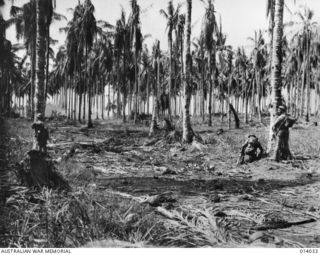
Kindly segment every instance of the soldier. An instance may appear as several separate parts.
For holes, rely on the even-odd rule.
[[[39,119],[37,122],[33,123],[32,128],[35,132],[35,139],[36,139],[39,151],[42,152],[46,153],[47,151],[47,142],[49,138],[49,134],[47,129],[45,127],[43,122],[41,121],[42,117],[40,114],[38,118]]]
[[[274,123],[272,127],[273,135],[273,139],[277,140],[276,141],[275,149],[273,159],[277,161],[281,159],[292,159],[292,155],[289,148],[289,129],[293,126],[296,121],[297,120],[289,116],[286,112],[287,108],[283,105],[282,105],[277,108],[277,114],[278,116]]]
[[[242,164],[248,163],[252,163],[254,161],[259,160],[262,156],[264,151],[258,139],[255,135],[249,135],[247,140],[245,144],[242,147],[239,159],[237,165]]]

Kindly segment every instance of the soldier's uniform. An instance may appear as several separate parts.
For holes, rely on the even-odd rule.
[[[258,139],[255,135],[249,135],[247,140],[245,144],[242,147],[239,162],[238,161],[239,164],[250,163],[254,161],[258,160],[262,157],[263,153],[263,149]]]
[[[35,132],[35,139],[37,142],[37,149],[42,152],[46,153],[47,149],[47,142],[49,138],[49,133],[47,129],[47,127],[46,129],[43,122],[42,122],[40,114],[39,114],[38,118],[39,120],[34,123],[33,122],[32,128]]]
[[[279,114],[280,114],[276,120],[275,121],[273,126],[272,127],[273,135],[276,141],[274,158],[275,160],[286,159],[292,159],[292,156],[289,147],[289,129],[293,126],[296,121],[295,119],[286,114],[286,107],[280,105],[279,110]]]

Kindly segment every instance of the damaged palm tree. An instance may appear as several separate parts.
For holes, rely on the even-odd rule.
[[[18,166],[17,171],[18,176],[22,184],[31,187],[39,187],[37,188],[46,187],[56,189],[70,190],[70,188],[67,182],[54,170],[54,166],[52,161],[47,157],[45,153],[37,150],[32,150],[27,153],[26,159],[21,162]]]
[[[36,121],[33,123],[32,128],[36,134],[34,134],[33,149],[28,152],[26,158],[18,166],[17,172],[19,178],[23,184],[29,187],[45,187],[57,189],[69,189],[67,182],[54,170],[54,166],[52,161],[49,157],[47,153],[47,142],[49,138],[49,133],[43,122],[42,114],[36,114]]]

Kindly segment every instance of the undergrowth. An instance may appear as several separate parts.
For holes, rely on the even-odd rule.
[[[69,194],[56,192],[45,188],[40,192],[21,187],[17,187],[11,196],[7,199],[6,204],[7,209],[2,217],[8,219],[4,237],[1,246],[12,247],[80,247],[93,240],[117,239],[133,243],[152,242],[154,232],[160,233],[161,224],[155,224],[155,216],[151,209],[143,207],[135,202],[118,198],[114,196],[102,197],[104,196],[97,197],[97,193],[92,190],[86,190],[80,189]]]
[[[5,222],[5,229],[1,229],[0,247],[81,247],[92,241],[99,240],[108,240],[112,239],[126,241],[132,243],[143,243],[156,246],[189,247],[215,247],[233,243],[242,244],[245,240],[239,233],[237,222],[232,220],[232,224],[220,217],[215,217],[215,209],[204,209],[180,208],[171,210],[172,219],[166,219],[159,215],[154,208],[148,205],[139,203],[133,200],[113,195],[106,195],[103,191],[94,186],[95,178],[94,174],[79,163],[70,160],[60,163],[58,169],[70,183],[73,189],[69,192],[60,192],[44,188],[39,191],[21,187],[18,181],[12,177],[10,181],[12,185],[4,206],[0,207],[1,217],[0,221]],[[250,130],[245,128],[239,133],[232,133],[227,131],[223,136],[214,136],[210,134],[205,138],[215,138],[211,145],[213,152],[222,158],[228,153],[236,156],[246,137],[245,133],[254,132],[265,146],[267,142],[267,129]],[[31,147],[32,133],[29,122],[21,121],[10,124],[10,130],[11,138],[8,146],[11,150],[8,154],[9,161],[12,165],[22,160],[27,152]],[[318,156],[320,152],[320,146],[315,143],[307,143],[308,132],[302,133],[292,129],[292,138],[290,144],[294,153],[300,155]],[[314,134],[315,139],[320,139],[319,134]]]

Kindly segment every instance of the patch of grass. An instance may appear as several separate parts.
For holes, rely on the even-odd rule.
[[[98,198],[96,192],[92,190],[86,190],[80,189],[70,194],[60,193],[50,190],[44,188],[40,193],[24,188],[18,188],[7,200],[6,204],[7,208],[6,213],[3,217],[10,220],[7,225],[6,233],[1,244],[1,247],[79,247],[93,240],[118,239],[133,243],[152,242],[152,238],[157,228],[161,226],[155,223],[155,216],[153,212],[132,201],[125,200],[114,196],[105,198],[101,193]],[[97,201],[99,197],[102,201]]]
[[[103,193],[89,185],[95,178],[92,170],[83,168],[83,165],[72,160],[67,160],[57,165],[57,170],[68,180],[73,187],[73,192],[64,193],[44,188],[40,191],[16,186],[18,179],[13,175],[10,181],[11,187],[5,205],[0,207],[4,229],[1,229],[2,234],[0,247],[79,247],[93,240],[118,239],[133,243],[145,243],[152,242],[155,234],[160,226],[157,222],[153,210],[144,205],[118,197],[106,197]],[[31,129],[31,124],[27,121],[18,119],[6,121],[9,138],[8,151],[8,161],[13,165],[24,159],[27,151],[31,150],[33,133]]]
[[[2,246],[17,247],[80,247],[92,241],[99,240],[120,240],[136,244],[145,244],[180,247],[207,247],[228,246],[234,244],[238,246],[242,245],[246,240],[243,234],[248,228],[242,231],[238,226],[239,220],[215,216],[216,209],[195,209],[196,205],[192,204],[187,208],[183,207],[169,211],[174,215],[174,219],[165,219],[158,215],[152,207],[140,204],[132,200],[112,195],[106,195],[103,190],[96,186],[101,175],[93,171],[91,160],[95,163],[101,156],[98,152],[88,151],[89,163],[77,162],[80,156],[63,161],[56,166],[59,172],[69,181],[74,191],[67,193],[62,193],[44,188],[41,193],[23,188],[18,188],[10,193],[2,219],[6,221],[5,237]],[[214,168],[220,171],[224,170],[228,171],[236,161],[241,146],[247,138],[247,134],[254,134],[258,136],[264,148],[266,148],[268,139],[268,129],[263,127],[251,127],[247,126],[239,130],[228,130],[223,134],[218,136],[209,128],[202,125],[193,129],[197,131],[205,130],[200,134],[213,140],[208,146],[211,152],[206,155],[214,164]],[[121,131],[122,126],[115,121],[110,131],[105,128],[111,125],[98,125],[85,136],[75,128],[76,132],[57,132],[58,141],[63,142],[67,138],[77,142],[88,136],[88,140],[111,137],[107,144],[113,147],[119,144],[123,146],[140,146],[147,137],[146,127],[135,127],[127,134]],[[25,152],[31,148],[32,131],[28,122],[18,120],[10,121],[10,156],[12,164],[24,158]],[[198,157],[188,151],[178,151],[175,157],[169,155],[170,144],[165,146],[157,146],[157,150],[149,155],[153,157],[151,163],[161,167],[167,158],[169,166],[174,170],[175,162],[180,168],[185,167],[192,174],[196,173],[194,165],[200,165],[204,162],[202,157]],[[292,130],[290,140],[291,149],[295,155],[307,155],[311,157],[319,157],[320,147],[317,142],[320,138],[320,131],[313,126],[310,130]],[[260,168],[264,178],[277,173],[278,165],[274,165],[274,172],[267,172],[268,163],[265,159],[246,167]],[[113,157],[111,161],[104,159],[105,167],[111,170],[115,163]],[[129,184],[121,184],[128,193],[133,192],[129,179]],[[166,181],[162,188],[175,187],[175,183]],[[140,182],[136,186],[150,189],[148,183],[144,184]],[[63,148],[55,152],[57,157],[64,153]],[[137,167],[132,159],[127,167]],[[150,185],[160,185],[152,181]],[[257,169],[257,174],[259,178],[261,173]],[[310,164],[307,160],[302,164]],[[151,187],[158,192],[157,187]],[[117,172],[113,177],[118,178]],[[141,162],[146,163],[142,157]],[[117,184],[112,188],[118,188]],[[73,131],[73,127],[68,128]]]
[[[179,208],[181,209],[172,211],[172,220],[166,221],[165,225],[168,231],[161,237],[163,244],[176,247],[217,247],[234,243],[240,244],[243,237],[236,237],[233,227],[237,227],[235,221],[231,224],[223,218],[217,217],[215,215],[218,211],[218,209],[211,208],[205,209]]]

